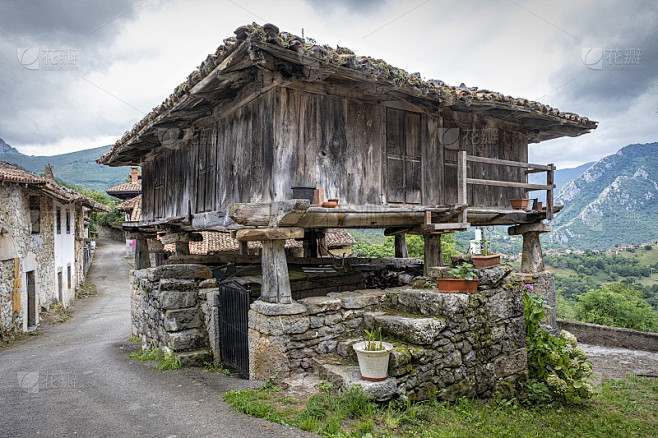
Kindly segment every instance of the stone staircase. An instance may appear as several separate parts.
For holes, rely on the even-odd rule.
[[[447,318],[405,314],[393,309],[384,309],[380,311],[364,313],[364,328],[381,327],[385,340],[394,342],[395,347],[389,359],[389,377],[383,381],[377,382],[361,380],[356,354],[351,346],[364,338],[350,338],[339,341],[335,354],[322,355],[314,358],[314,367],[320,379],[326,380],[338,389],[345,390],[354,385],[361,385],[364,391],[380,402],[390,400],[398,394],[407,395],[404,374],[413,373],[417,366],[421,367],[440,354],[435,350],[445,345],[452,347],[452,351],[446,351],[448,363],[452,365],[461,364],[461,352],[455,353],[454,348],[447,340],[442,340],[441,332],[447,327]]]

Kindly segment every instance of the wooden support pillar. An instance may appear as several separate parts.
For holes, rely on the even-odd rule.
[[[249,251],[248,242],[244,241],[240,241],[242,242],[239,242],[239,255],[248,255],[249,253]]]
[[[523,247],[521,269],[522,273],[534,273],[541,272],[545,269],[541,247],[539,236],[542,233],[551,232],[553,228],[549,225],[540,223],[511,226],[508,230],[509,235],[523,235]]]
[[[271,240],[267,241],[262,241],[262,280],[261,297],[263,301],[274,303],[288,304],[292,303],[292,299],[289,278],[285,249],[285,240]]]
[[[188,255],[190,254],[189,247],[189,242],[185,241],[176,241],[175,244],[175,249],[176,255]]]
[[[149,254],[147,238],[145,237],[136,237],[135,258],[135,269],[138,270],[145,269],[150,267],[150,258]]]
[[[274,303],[287,304],[292,303],[292,298],[285,249],[285,240],[304,238],[304,229],[297,227],[276,227],[274,228],[248,229],[238,230],[235,237],[239,241],[253,241],[257,240],[262,242],[262,253],[261,257],[262,271],[262,280],[261,297],[263,301]]]
[[[313,258],[318,257],[318,251],[317,236],[315,230],[309,229],[311,230],[305,230],[304,238],[303,243],[303,256]]]
[[[395,258],[408,258],[408,251],[406,241],[406,235],[402,233],[403,234],[395,234]]]
[[[441,246],[441,234],[423,234],[424,242],[424,271],[426,276],[428,271],[429,267],[443,266],[443,258]]]

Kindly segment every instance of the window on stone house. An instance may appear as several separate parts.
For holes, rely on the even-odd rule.
[[[30,196],[29,201],[30,216],[31,230],[31,234],[40,234],[40,198],[37,196]]]
[[[62,208],[58,207],[56,209],[56,216],[55,220],[56,224],[56,234],[61,234],[61,209]]]
[[[66,234],[71,234],[71,215],[70,210],[67,209],[66,212]]]
[[[67,266],[67,285],[68,289],[71,289],[72,277],[72,273],[71,266],[69,263]]]

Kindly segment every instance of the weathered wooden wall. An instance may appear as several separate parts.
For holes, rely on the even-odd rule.
[[[325,199],[338,198],[342,205],[414,204],[432,206],[457,203],[457,152],[464,149],[471,155],[527,162],[527,140],[513,125],[498,123],[469,114],[444,113],[442,118],[435,114],[416,111],[403,104],[388,105],[377,101],[329,94],[306,84],[295,83],[291,86],[274,88],[236,108],[222,102],[210,116],[198,121],[190,138],[180,141],[176,148],[161,148],[143,163],[143,220],[183,217],[205,212],[226,211],[234,202],[264,202],[291,198],[293,186],[312,186],[325,189]],[[469,186],[469,205],[508,207],[508,198],[523,197],[523,190],[513,188]],[[469,177],[526,182],[526,177],[522,169],[469,163]]]

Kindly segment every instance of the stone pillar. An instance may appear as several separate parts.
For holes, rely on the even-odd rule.
[[[424,264],[425,276],[428,272],[428,269],[432,267],[443,266],[443,258],[441,246],[441,234],[423,234],[424,242]]]
[[[408,258],[408,251],[406,241],[406,235],[403,233],[395,235],[395,258]]]
[[[557,331],[556,301],[554,277],[552,273],[545,271],[543,257],[539,237],[541,233],[552,232],[552,226],[542,223],[534,223],[513,226],[508,229],[508,235],[523,235],[523,246],[521,271],[522,281],[533,286],[533,292],[546,300],[548,308],[544,309],[548,319],[546,323],[548,329],[553,332]]]
[[[553,231],[551,225],[540,223],[533,223],[513,226],[508,229],[508,235],[523,235],[523,241],[522,264],[521,269],[523,273],[532,273],[544,271],[544,265],[541,247],[539,238],[539,234]]]

